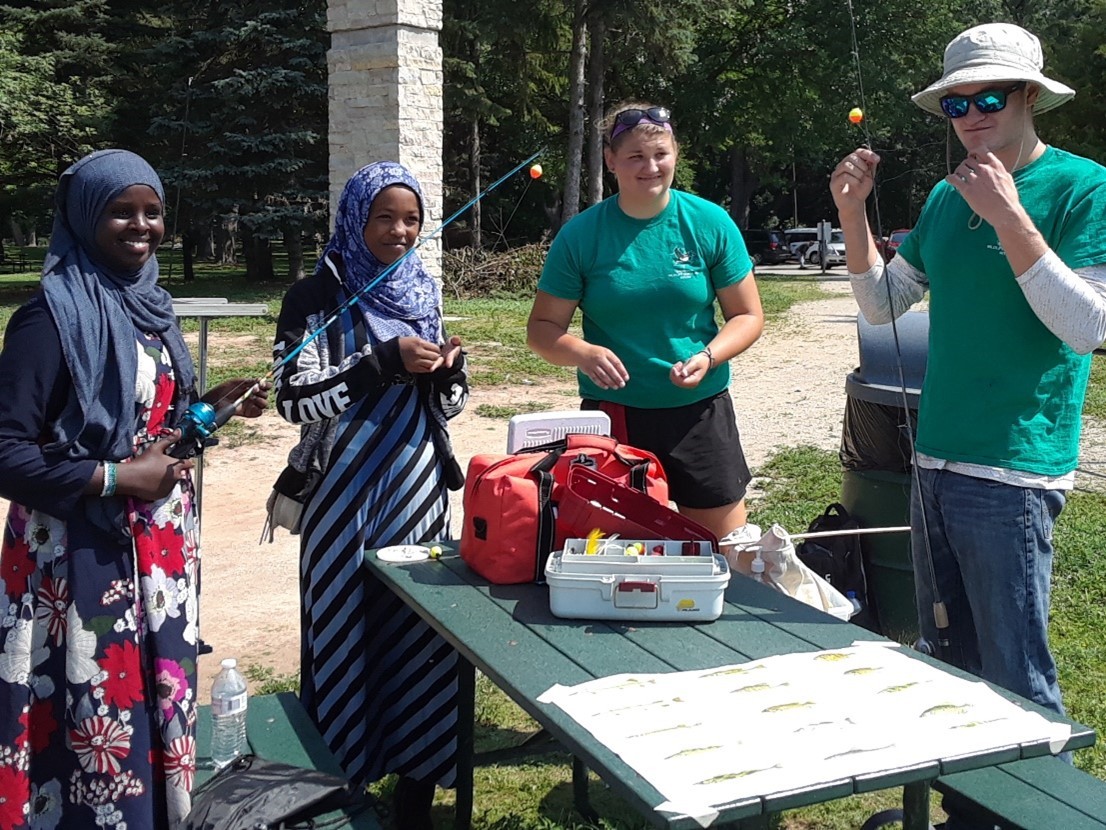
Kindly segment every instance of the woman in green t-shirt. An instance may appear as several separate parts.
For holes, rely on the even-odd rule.
[[[763,329],[763,314],[749,256],[736,226],[722,207],[671,187],[679,151],[668,109],[637,101],[616,106],[605,120],[605,163],[618,182],[618,193],[578,215],[561,229],[547,257],[528,324],[528,343],[536,353],[553,364],[577,366],[583,409],[601,409],[610,415],[614,438],[657,454],[668,476],[671,496],[683,514],[711,529],[723,542],[723,551],[759,538],[759,528],[747,524],[744,497],[750,476],[740,443],[729,387],[729,361],[753,344]],[[582,313],[583,337],[567,333],[578,306]],[[716,301],[726,322],[719,329],[715,316]]]

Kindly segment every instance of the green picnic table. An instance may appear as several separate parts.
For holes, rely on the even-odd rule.
[[[610,788],[654,826],[674,830],[691,830],[700,826],[695,819],[656,811],[666,798],[632,768],[559,707],[536,701],[553,684],[568,686],[615,674],[687,671],[734,664],[783,654],[843,648],[863,640],[885,641],[881,637],[841,621],[749,579],[735,575],[726,589],[724,611],[717,621],[697,624],[566,620],[550,613],[547,587],[533,584],[493,586],[470,570],[457,555],[455,542],[441,542],[442,558],[410,563],[384,563],[368,550],[364,564],[458,650],[461,657],[457,828],[470,827],[472,809],[473,715],[476,667],[492,680],[574,756],[574,787],[579,809],[588,812],[586,768],[594,769]],[[939,776],[1049,754],[1047,742],[952,758],[943,758],[909,768],[838,780],[723,805],[714,826],[761,828],[778,812],[869,791],[903,787],[904,830],[928,829],[930,784]],[[999,689],[995,691],[1050,720],[1072,726],[1066,750],[1092,746],[1095,732]],[[918,653],[910,656],[959,676],[968,677]]]

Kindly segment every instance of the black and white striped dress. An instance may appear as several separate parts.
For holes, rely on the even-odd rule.
[[[454,383],[415,383],[404,374],[394,342],[368,347],[365,329],[355,311],[309,345],[276,378],[277,406],[286,419],[306,425],[299,451],[308,446],[310,458],[291,457],[293,465],[315,462],[325,473],[303,510],[300,575],[302,607],[301,699],[351,781],[360,784],[393,773],[451,788],[455,780],[457,657],[451,647],[362,565],[364,549],[437,540],[449,537],[449,505],[445,469],[440,433],[444,418],[430,404],[432,398],[468,398],[461,366]],[[317,275],[294,286],[285,299],[275,354],[318,325],[325,309],[339,304],[319,297],[325,275]]]
[[[304,511],[301,574],[307,664],[302,669],[301,697],[348,776],[355,781],[373,781],[390,771],[451,787],[454,781],[453,757],[456,747],[456,653],[395,595],[361,566],[363,549],[448,538],[449,499],[430,435],[428,419],[414,386],[390,386],[381,398],[363,401],[339,422],[329,470]]]

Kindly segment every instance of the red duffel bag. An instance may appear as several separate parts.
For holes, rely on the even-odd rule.
[[[668,502],[668,482],[659,461],[652,453],[619,443],[613,438],[588,434],[574,434],[558,441],[521,450],[513,454],[484,454],[473,456],[468,467],[463,498],[464,521],[460,549],[461,558],[476,572],[494,584],[512,584],[543,580],[545,563],[551,552],[563,546],[567,528],[557,525],[557,511],[571,467],[583,464],[623,485],[640,491],[665,506]]]

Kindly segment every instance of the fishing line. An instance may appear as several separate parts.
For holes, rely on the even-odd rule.
[[[938,657],[941,649],[947,649],[950,644],[947,633],[949,625],[947,610],[941,596],[932,555],[925,504],[921,487],[920,475],[916,461],[915,438],[903,366],[902,351],[896,321],[890,282],[884,262],[883,280],[887,294],[905,424],[904,425],[913,456],[911,467],[914,487],[918,497],[921,532],[925,545],[927,569],[933,597],[932,613],[937,631]],[[863,117],[861,123],[865,136],[867,149],[872,150],[871,134],[867,119],[867,110],[860,59],[855,15],[852,0],[846,0],[850,20],[851,44]],[[882,239],[882,232],[878,191],[874,170],[872,191],[877,237]],[[922,651],[927,650],[925,641],[921,639],[914,646]]]
[[[405,252],[367,284],[354,293],[322,322],[319,327],[309,334],[305,332],[300,342],[275,361],[269,371],[230,404],[218,410],[206,402],[193,403],[180,422],[181,437],[168,453],[174,457],[185,458],[197,453],[207,437],[230,420],[238,406],[258,391],[264,382],[275,377],[278,371],[318,337],[364,294],[370,290],[425,244],[440,235],[444,229],[479,201],[544,152],[544,147],[524,160],[469,200],[446,219],[433,231]]]
[[[531,185],[535,179],[531,176],[527,181],[523,191],[519,198],[516,202],[514,207],[506,222],[502,225],[499,236],[492,246],[493,251],[498,244],[505,241],[505,233],[506,229],[509,225],[527,193]]]

